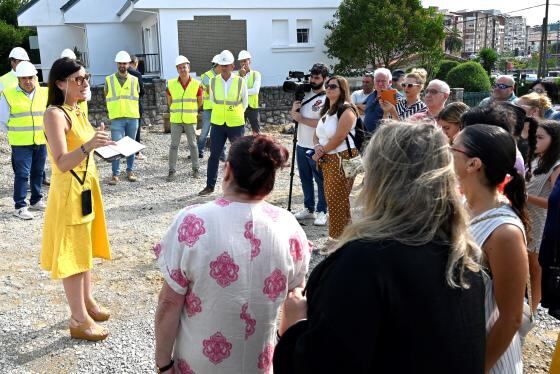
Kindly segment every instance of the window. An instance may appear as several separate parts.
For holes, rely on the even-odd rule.
[[[309,43],[309,29],[305,28],[298,28],[297,31],[297,42],[298,44],[303,43]]]
[[[289,44],[289,31],[288,20],[272,20],[272,44],[275,45],[285,46]]]
[[[298,19],[297,22],[296,35],[296,39],[298,44],[306,44],[310,43],[310,39],[311,21],[310,19]]]

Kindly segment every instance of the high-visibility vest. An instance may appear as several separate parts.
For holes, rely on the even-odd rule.
[[[184,89],[178,78],[168,80],[168,88],[172,100],[170,108],[170,122],[180,124],[196,124],[197,122],[198,105],[197,100],[197,94],[200,86],[199,82],[191,78],[186,89]]]
[[[240,126],[244,125],[244,110],[241,92],[245,83],[243,79],[236,75],[232,75],[233,82],[230,85],[227,97],[225,97],[225,92],[220,74],[211,79],[210,84],[213,97],[213,104],[211,118],[211,123],[217,125],[223,125],[225,122],[227,126],[232,127]]]
[[[10,106],[10,116],[7,124],[8,130],[8,140],[10,145],[17,146],[46,144],[43,123],[43,116],[46,109],[48,96],[48,89],[45,87],[36,87],[32,100],[16,86],[5,89],[2,93]]]
[[[261,74],[257,71],[251,70],[247,76],[247,87],[248,89],[253,88],[254,83],[255,79],[255,75],[259,75]],[[252,108],[258,108],[259,97],[258,92],[257,94],[248,96],[248,106]]]
[[[203,87],[205,88],[203,94],[203,110],[211,110],[212,108],[212,102],[209,95],[207,87]],[[206,75],[209,79],[209,81],[216,76],[216,74],[213,69],[211,69],[201,75],[201,81],[204,82],[204,79]]]
[[[106,77],[107,92],[106,97],[106,101],[109,119],[124,118],[140,118],[139,107],[139,88],[138,79],[130,74],[127,74],[127,78],[125,82],[122,86],[119,83],[115,72],[115,74]]]
[[[15,75],[13,71],[9,71],[9,72],[0,77],[0,92],[8,88],[12,88],[18,86],[18,79]]]

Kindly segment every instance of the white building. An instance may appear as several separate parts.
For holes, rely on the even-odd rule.
[[[518,55],[525,55],[527,51],[527,44],[526,21],[525,17],[521,16],[512,16],[506,15],[505,22],[504,47],[504,51],[517,52]]]
[[[324,40],[326,35],[325,24],[331,20],[341,0],[286,0],[278,2],[257,0],[231,1],[218,0],[211,2],[199,0],[185,1],[169,0],[33,0],[19,10],[18,25],[36,27],[41,58],[40,68],[46,81],[51,66],[65,48],[75,48],[82,53],[82,59],[93,76],[94,84],[102,83],[105,76],[116,72],[114,57],[118,50],[125,50],[140,57],[146,74],[168,79],[177,75],[174,65],[175,57],[181,53],[190,59],[192,73],[198,75],[209,69],[211,58],[224,49],[229,49],[236,55],[242,49],[248,49],[253,57],[253,68],[262,72],[264,86],[279,85],[285,79],[289,70],[307,71],[315,62],[334,64],[325,54]]]

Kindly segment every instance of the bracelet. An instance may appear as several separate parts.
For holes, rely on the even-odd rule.
[[[157,367],[157,371],[158,373],[162,373],[172,368],[174,364],[174,360],[172,359],[171,358],[171,362],[167,365],[160,368],[161,367]]]
[[[83,143],[81,146],[80,144],[80,148],[82,152],[84,155],[88,155],[88,153],[85,148]]]

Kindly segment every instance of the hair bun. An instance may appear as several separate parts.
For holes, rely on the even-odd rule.
[[[284,147],[269,135],[257,135],[254,140],[252,145],[249,150],[250,155],[252,160],[266,168],[271,167],[275,170],[286,165],[288,158],[288,153],[285,147]]]

